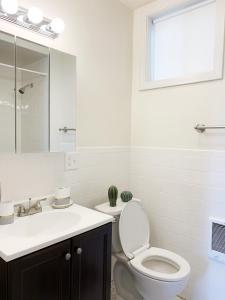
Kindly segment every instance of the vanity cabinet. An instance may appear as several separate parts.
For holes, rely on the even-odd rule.
[[[95,300],[110,300],[111,270],[111,223],[98,228],[65,241],[41,250],[23,257],[7,263],[0,259],[0,299],[3,300]]]
[[[74,254],[72,264],[72,289],[71,300],[110,300],[111,268],[111,229],[107,226],[103,226],[97,230],[88,232],[72,239],[72,251]]]
[[[66,254],[70,252],[70,241],[66,241],[61,243],[39,251],[16,260],[9,263],[8,266],[8,300],[47,300],[70,300],[70,278],[71,266],[70,262],[65,259]]]

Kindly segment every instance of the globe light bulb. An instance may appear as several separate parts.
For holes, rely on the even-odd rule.
[[[62,33],[63,32],[65,28],[65,24],[63,20],[59,18],[54,18],[51,22],[50,27],[52,31],[58,34]]]
[[[9,14],[16,14],[18,10],[18,4],[17,0],[2,0],[1,2],[1,6],[4,12],[8,13]]]
[[[29,9],[28,12],[27,16],[29,21],[34,24],[38,24],[42,22],[43,20],[43,15],[42,11],[39,8],[33,7]]]

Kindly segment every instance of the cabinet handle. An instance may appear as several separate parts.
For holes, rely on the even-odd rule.
[[[81,249],[83,248],[77,248],[76,253],[78,254],[76,255],[81,255],[83,250]]]
[[[71,257],[71,254],[69,253],[68,252],[65,256],[65,260],[68,261],[70,261]]]

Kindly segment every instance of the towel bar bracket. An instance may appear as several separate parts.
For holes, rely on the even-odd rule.
[[[206,130],[211,129],[225,129],[225,126],[207,126],[203,124],[198,124],[193,128],[200,133],[204,133]]]

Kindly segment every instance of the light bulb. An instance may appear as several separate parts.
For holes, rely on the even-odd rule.
[[[43,20],[43,16],[42,12],[39,8],[33,7],[29,9],[28,12],[27,16],[29,21],[34,24],[38,24],[42,22]]]
[[[62,19],[58,18],[54,18],[51,22],[50,27],[52,31],[58,34],[62,33],[64,31],[65,27],[64,21]]]
[[[2,0],[1,3],[2,8],[4,11],[5,12],[9,14],[16,14],[18,9],[18,4],[17,0]]]

